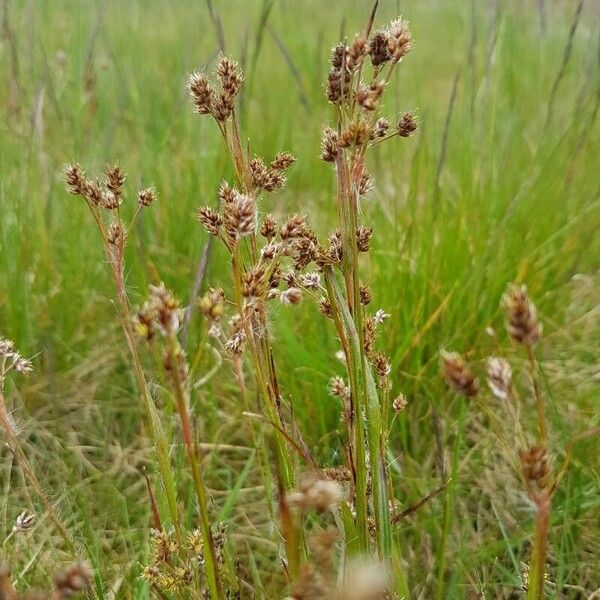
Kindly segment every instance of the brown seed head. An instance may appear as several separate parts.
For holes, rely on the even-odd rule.
[[[225,207],[229,205],[234,203],[236,198],[236,191],[232,188],[229,185],[226,181],[223,181],[220,186],[218,193],[219,198]]]
[[[366,306],[371,303],[372,298],[371,289],[366,285],[361,284],[360,287],[360,299],[361,305]]]
[[[78,163],[67,165],[64,170],[64,179],[69,193],[76,195],[84,195],[84,191],[86,180],[85,173]]]
[[[291,153],[287,152],[279,152],[270,164],[270,168],[275,170],[282,171],[287,169],[294,163],[296,159]]]
[[[358,192],[360,196],[364,196],[370,192],[373,188],[373,179],[371,175],[364,169],[358,184]]]
[[[406,407],[408,403],[408,401],[405,395],[401,393],[394,400],[392,404],[392,405],[394,409],[397,413],[402,412]]]
[[[57,594],[59,598],[66,598],[76,594],[86,589],[89,585],[93,573],[88,565],[83,564],[71,566],[57,575],[54,580]]]
[[[347,385],[342,377],[338,376],[335,376],[330,379],[329,384],[329,393],[332,395],[341,399],[346,399],[350,397],[350,389]]]
[[[369,51],[369,45],[367,41],[363,36],[358,35],[347,50],[346,60],[348,69],[352,72],[357,71],[363,60]]]
[[[211,114],[214,100],[214,92],[206,76],[202,73],[198,72],[194,72],[189,76],[188,83],[188,90],[193,101],[197,112],[200,114]]]
[[[107,189],[111,191],[117,197],[121,195],[123,185],[126,179],[126,175],[122,169],[117,165],[113,165],[115,166],[107,168],[105,173],[106,177],[105,184]]]
[[[389,129],[389,121],[384,117],[378,119],[374,127],[371,135],[371,139],[382,138],[386,135]]]
[[[537,497],[547,495],[551,489],[552,481],[549,457],[545,448],[537,446],[533,446],[527,450],[520,450],[519,453],[523,476],[532,494]]]
[[[141,207],[147,207],[151,205],[155,201],[156,197],[156,193],[155,188],[151,187],[138,191],[138,205]]]
[[[261,227],[260,232],[262,236],[269,240],[273,239],[275,237],[277,224],[272,214],[268,213],[264,218]]]
[[[476,396],[479,390],[479,382],[468,367],[466,362],[461,355],[455,352],[451,352],[441,351],[441,365],[443,374],[447,382],[454,391],[467,397],[472,397]]]
[[[101,205],[108,210],[115,210],[120,207],[121,200],[121,196],[116,194],[109,190],[104,190],[102,193]]]
[[[256,267],[245,273],[243,277],[242,293],[245,298],[258,298],[262,296],[265,290],[265,283],[264,278],[265,272],[263,268],[259,267]]]
[[[328,127],[323,132],[321,143],[321,159],[327,162],[335,162],[337,156],[339,151],[338,147],[339,141],[338,134],[332,129]]]
[[[102,190],[98,181],[90,180],[85,180],[82,190],[82,194],[92,205],[97,206],[101,205],[103,201],[103,194]]]
[[[207,206],[205,207],[201,207],[197,210],[196,217],[204,226],[211,235],[218,236],[220,231],[220,228],[223,222],[222,216],[211,208]]]
[[[302,292],[299,288],[295,287],[291,287],[286,290],[282,291],[279,296],[280,302],[285,305],[296,305],[300,303],[302,299]]]
[[[370,41],[370,47],[369,52],[373,66],[377,67],[392,59],[389,50],[389,39],[386,31],[381,30],[374,33]]]
[[[329,300],[324,296],[319,299],[318,304],[318,308],[321,313],[328,318],[333,319],[333,313],[332,306]]]
[[[359,226],[356,231],[356,241],[357,247],[359,252],[368,252],[370,248],[370,240],[374,230],[370,227]]]
[[[306,229],[306,223],[305,218],[297,214],[291,217],[281,228],[279,233],[282,240],[285,241],[297,238],[303,235]]]
[[[231,204],[227,204],[224,209],[225,216],[224,221],[226,230],[229,236],[232,240],[236,240],[240,238],[251,234],[254,230],[256,222],[256,212],[254,200],[251,196],[235,192],[235,200]]]
[[[379,352],[374,355],[373,359],[373,363],[376,371],[378,375],[381,379],[386,378],[390,374],[391,370],[390,358]]]
[[[402,137],[409,137],[416,131],[417,127],[417,123],[415,118],[412,113],[407,112],[403,114],[398,124],[397,130],[399,135]]]
[[[388,48],[391,59],[395,62],[399,61],[412,49],[412,40],[410,32],[408,28],[408,22],[400,18],[391,23],[387,31],[388,37]]]
[[[540,337],[542,327],[537,318],[537,311],[535,306],[528,296],[527,289],[525,285],[518,286],[511,283],[503,298],[503,303],[507,317],[507,330],[510,336],[517,342],[529,347],[533,347]]]

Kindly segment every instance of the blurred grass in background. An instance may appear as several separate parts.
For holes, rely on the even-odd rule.
[[[408,504],[437,486],[431,408],[435,406],[451,435],[453,406],[447,404],[437,372],[437,354],[441,345],[483,357],[495,348],[489,325],[504,339],[498,302],[508,280],[525,281],[539,308],[546,332],[541,354],[547,382],[555,382],[549,412],[555,438],[564,442],[573,429],[598,424],[600,202],[598,109],[600,101],[599,9],[594,3],[560,2],[383,0],[377,21],[385,22],[400,12],[410,22],[416,46],[400,69],[385,109],[391,121],[407,110],[416,110],[421,127],[414,139],[382,146],[371,169],[377,182],[365,209],[365,220],[375,228],[372,257],[363,277],[372,282],[374,303],[391,314],[382,343],[393,358],[395,390],[408,394],[411,408],[399,419],[395,434]],[[4,1],[0,56],[0,333],[15,340],[25,354],[37,354],[36,373],[19,394],[36,423],[37,460],[51,490],[59,480],[71,490],[64,511],[82,527],[88,547],[95,548],[96,566],[113,583],[120,574],[135,587],[147,519],[143,482],[137,473],[138,415],[111,296],[113,290],[87,210],[63,189],[61,167],[77,160],[92,174],[116,160],[127,170],[130,201],[139,186],[156,185],[160,202],[144,213],[130,244],[128,283],[133,302],[142,302],[147,284],[162,279],[186,302],[207,235],[193,217],[197,205],[215,203],[218,184],[231,174],[215,127],[193,115],[185,90],[186,75],[197,67],[212,68],[219,46],[205,2],[136,0]],[[330,115],[323,88],[331,45],[363,27],[372,3],[364,1],[214,1],[228,52],[240,61],[247,75],[240,118],[254,152],[269,158],[282,149],[297,156],[286,191],[266,200],[262,210],[279,214],[302,211],[323,235],[334,223],[333,177],[329,167],[318,159],[320,130]],[[325,463],[332,462],[339,408],[326,393],[327,379],[339,370],[332,338],[309,302],[278,315],[277,355],[285,377],[284,394],[305,423],[306,439]],[[501,497],[488,502],[486,474],[494,455],[492,435],[486,443],[474,442],[462,509],[481,502],[488,530],[478,538],[477,525],[465,521],[456,538],[455,596],[490,581],[518,587],[518,563],[502,561],[518,546],[522,530],[514,529],[506,546],[512,506]],[[591,443],[566,480],[553,541],[558,585],[575,580],[600,586],[592,566],[600,551],[600,541],[584,523],[598,521],[598,445]],[[438,526],[435,502],[406,525],[408,555],[416,591],[428,588],[425,576]],[[205,439],[228,440],[238,426],[235,418],[224,427],[217,406],[237,400],[228,368],[222,367],[223,377],[211,384],[200,412]],[[205,284],[221,285],[225,254],[215,245]],[[3,507],[8,528],[17,506],[6,488]],[[225,490],[237,475],[215,459]]]

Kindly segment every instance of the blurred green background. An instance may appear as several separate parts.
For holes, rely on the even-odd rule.
[[[375,187],[364,207],[364,221],[375,229],[370,262],[364,264],[364,279],[372,283],[374,305],[391,314],[380,346],[392,356],[394,388],[407,394],[411,406],[397,423],[393,443],[402,461],[405,500],[412,503],[436,486],[432,406],[451,432],[454,406],[446,402],[436,363],[440,346],[469,352],[476,362],[506,343],[499,301],[508,281],[525,281],[539,309],[546,333],[540,350],[547,388],[552,390],[550,416],[556,448],[563,448],[570,433],[599,423],[600,181],[598,109],[600,105],[600,9],[595,2],[490,0],[381,0],[377,22],[383,24],[400,13],[409,20],[415,42],[386,95],[385,112],[392,122],[407,109],[416,111],[420,127],[415,137],[382,145],[371,156]],[[218,184],[232,173],[214,123],[194,115],[185,90],[186,75],[198,67],[211,69],[219,49],[217,29],[205,2],[186,0],[2,0],[0,59],[0,335],[12,338],[26,355],[35,355],[36,374],[8,390],[50,489],[76,490],[59,496],[73,525],[81,528],[109,585],[133,586],[145,549],[147,508],[137,466],[139,417],[112,298],[112,284],[90,215],[81,202],[64,191],[61,169],[66,162],[79,161],[90,174],[100,174],[106,164],[118,161],[128,173],[126,213],[134,214],[136,189],[155,184],[160,200],[143,214],[130,238],[127,277],[132,303],[142,303],[148,283],[162,279],[186,302],[207,235],[193,217],[198,204],[215,204]],[[261,209],[280,215],[302,210],[322,235],[331,232],[335,221],[332,171],[318,159],[321,127],[333,116],[324,94],[330,47],[362,28],[373,5],[367,1],[213,0],[213,13],[220,22],[227,52],[239,61],[247,76],[240,109],[243,132],[254,152],[269,159],[279,150],[290,150],[297,157],[286,190],[264,200]],[[339,408],[326,393],[327,380],[339,370],[334,335],[310,303],[272,314],[284,394],[304,423],[308,442],[325,464],[336,461]],[[465,467],[464,511],[481,501],[483,534],[470,522],[457,535],[455,548],[469,551],[457,561],[455,597],[467,597],[468,590],[518,589],[523,530],[511,519],[513,496],[500,493],[485,474],[497,452],[490,432],[483,442],[472,440],[473,462]],[[564,486],[553,545],[557,598],[573,580],[591,593],[600,583],[592,565],[598,556],[598,445],[588,442]],[[435,504],[405,526],[416,598],[428,591],[427,571],[438,525]],[[198,405],[206,440],[230,440],[240,423],[233,415],[223,427],[221,410],[238,399],[229,368],[201,397],[218,400]],[[225,253],[215,245],[205,285],[227,285]],[[17,509],[16,485],[4,488],[4,522],[7,529]],[[222,466],[224,490],[231,484],[231,467]]]

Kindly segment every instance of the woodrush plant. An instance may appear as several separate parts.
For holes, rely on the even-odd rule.
[[[374,10],[365,28],[349,45],[342,43],[333,48],[326,95],[334,109],[335,123],[323,130],[321,159],[332,165],[336,181],[337,227],[326,242],[320,241],[304,216],[296,213],[279,224],[270,213],[260,219],[258,208],[263,196],[283,189],[294,156],[281,151],[270,162],[252,154],[250,144],[243,145],[235,104],[244,78],[237,64],[225,55],[218,58],[215,83],[200,71],[192,74],[187,85],[197,113],[214,118],[232,162],[236,181],[220,185],[217,208],[201,207],[196,216],[210,234],[221,240],[230,256],[233,297],[229,302],[221,289],[212,289],[197,303],[214,344],[229,360],[249,414],[270,427],[270,444],[256,428],[252,437],[263,458],[264,485],[268,491],[273,485],[268,466],[271,442],[279,497],[279,514],[285,549],[285,570],[298,599],[307,577],[308,554],[305,539],[305,519],[293,516],[298,504],[333,512],[343,532],[341,582],[347,577],[346,560],[374,554],[395,576],[386,589],[406,595],[408,588],[392,537],[392,514],[395,494],[386,459],[390,414],[406,405],[401,396],[393,402],[390,397],[390,360],[375,349],[377,333],[388,315],[381,309],[370,314],[371,291],[359,278],[359,255],[369,253],[372,229],[361,224],[361,206],[373,183],[365,165],[369,149],[394,137],[411,137],[417,126],[413,114],[405,113],[393,127],[380,115],[383,94],[397,66],[411,49],[412,42],[406,21],[399,19],[373,33]],[[132,310],[124,283],[124,249],[132,223],[155,198],[151,188],[138,193],[138,207],[131,223],[126,227],[120,213],[125,175],[117,165],[106,170],[104,183],[88,178],[79,165],[71,165],[64,174],[70,191],[84,199],[99,229],[114,281],[122,325],[133,364],[138,390],[157,457],[174,533],[165,530],[154,501],[154,560],[143,573],[158,594],[178,596],[195,587],[215,600],[233,592],[217,555],[204,480],[192,424],[190,400],[194,387],[185,350],[179,341],[181,309],[173,294],[162,284],[150,287],[150,298],[136,313]],[[343,443],[344,466],[322,469],[301,440],[289,408],[284,402],[273,349],[269,304],[297,305],[305,296],[313,299],[324,316],[332,321],[342,349],[348,384],[339,375],[332,379],[331,392],[341,400],[346,433]],[[160,339],[163,368],[181,424],[182,437],[195,488],[199,522],[199,536],[185,532],[178,509],[168,442],[149,388],[135,338],[155,344]],[[314,483],[296,489],[299,459],[308,466]],[[247,372],[252,371],[259,404],[252,407]],[[343,494],[334,479],[343,481],[348,489]],[[332,595],[324,586],[321,594]]]
[[[598,435],[600,430],[596,428],[572,436],[568,441],[562,466],[556,472],[552,467],[549,445],[549,430],[546,412],[546,402],[540,381],[539,365],[534,348],[541,337],[542,325],[539,321],[535,304],[530,299],[525,285],[510,284],[501,302],[506,314],[506,330],[512,341],[524,349],[526,357],[526,371],[529,387],[524,393],[533,395],[537,433],[527,432],[527,420],[523,417],[524,398],[514,384],[513,369],[506,359],[495,356],[488,357],[486,364],[487,383],[492,396],[501,406],[491,407],[482,397],[478,380],[464,358],[457,353],[442,352],[441,359],[442,372],[450,387],[461,396],[470,400],[488,416],[491,427],[509,456],[509,461],[521,478],[526,493],[535,512],[535,522],[531,545],[531,554],[528,568],[523,578],[523,584],[528,600],[541,600],[544,596],[548,542],[552,499],[569,464],[575,443],[585,438]],[[436,597],[443,598],[446,590],[444,557],[451,518],[451,500],[447,494],[445,499],[442,543],[438,561],[438,574]],[[460,440],[465,412],[465,401],[461,400],[459,426],[452,461],[452,480],[456,477]],[[518,449],[516,456],[514,450],[516,442]],[[512,431],[506,426],[512,423]]]

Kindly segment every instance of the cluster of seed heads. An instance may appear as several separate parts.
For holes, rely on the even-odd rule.
[[[25,358],[15,349],[14,344],[11,340],[0,338],[0,383],[3,381],[4,377],[9,371],[13,370],[20,373],[25,374],[29,373],[33,367],[31,361]]]
[[[443,373],[449,386],[457,393],[470,398],[475,397],[479,391],[479,384],[478,380],[468,366],[464,358],[456,352],[441,351],[441,364]]]

